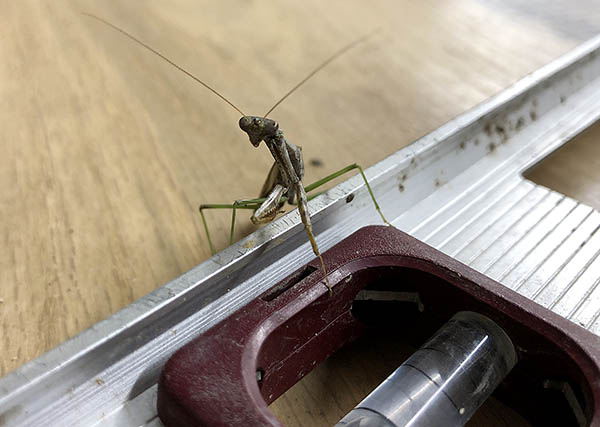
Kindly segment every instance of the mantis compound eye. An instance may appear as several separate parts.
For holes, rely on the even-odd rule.
[[[244,116],[240,118],[239,122],[239,126],[242,130],[246,130],[251,123],[250,117]]]

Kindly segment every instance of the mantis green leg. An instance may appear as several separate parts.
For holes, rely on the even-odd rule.
[[[207,238],[211,252],[214,256],[216,252],[213,245],[204,213],[205,209],[232,209],[232,217],[230,229],[230,244],[233,244],[234,229],[237,209],[245,209],[256,210],[267,198],[256,198],[254,199],[246,199],[238,200],[231,204],[206,204],[200,205],[199,209]],[[364,181],[370,196],[378,213],[381,217],[384,223],[391,226],[389,222],[385,217],[377,201],[361,166],[355,163],[316,181],[305,187],[305,191],[309,192],[353,170],[358,169]],[[323,193],[322,192],[309,196],[308,201]],[[282,196],[281,203],[285,202],[286,198]]]
[[[206,209],[232,209],[232,216],[230,230],[230,246],[233,242],[234,229],[237,209],[247,209],[256,210],[266,198],[258,198],[256,199],[237,200],[232,204],[204,204],[200,205],[199,210],[209,245],[212,256],[216,253],[211,239],[208,225],[203,211]]]
[[[358,169],[363,179],[368,191],[371,198],[377,211],[380,215],[384,223],[391,226],[391,224],[385,217],[380,207],[377,202],[373,192],[361,166],[355,163],[354,163],[315,182],[305,187],[305,191],[309,192],[327,183],[340,176],[353,170]],[[310,198],[316,197],[315,195]]]

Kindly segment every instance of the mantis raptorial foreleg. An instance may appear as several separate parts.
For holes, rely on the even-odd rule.
[[[210,234],[209,228],[203,211],[210,209],[231,209],[232,213],[230,229],[230,235],[229,244],[233,244],[236,214],[236,209],[245,209],[256,210],[267,200],[266,196],[262,198],[248,199],[238,200],[231,204],[204,204],[200,205],[199,209],[204,228],[211,252],[214,256],[216,252]],[[309,193],[339,177],[354,170],[358,169],[362,177],[376,210],[385,224],[391,225],[383,214],[361,166],[354,163],[308,185],[305,188],[306,193]],[[283,196],[279,201],[280,205],[287,202],[287,197]],[[322,193],[322,192],[308,196],[308,201]]]

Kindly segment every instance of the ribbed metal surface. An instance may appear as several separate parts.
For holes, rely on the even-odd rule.
[[[404,230],[557,313],[598,334],[600,330],[600,214],[592,208],[551,190],[534,184],[522,178],[518,167],[507,170],[500,168],[475,184],[461,181],[460,176],[448,184],[448,189],[440,189],[439,193],[446,191],[456,196],[445,204],[443,194],[435,194],[424,200],[395,221],[395,225]],[[428,216],[422,215],[428,210],[435,213]],[[472,168],[481,168],[476,163]]]
[[[545,120],[532,124],[527,130],[510,135],[503,132],[501,143],[495,144],[492,152],[478,160],[439,189],[398,217],[394,222],[396,226],[561,315],[598,334],[600,329],[600,214],[592,208],[554,191],[525,180],[521,174],[527,167],[535,163],[566,141],[569,128],[582,120],[582,111],[600,110],[600,97],[593,96],[546,112]],[[593,78],[588,87],[591,92],[598,93],[600,81]],[[550,92],[560,92],[560,87],[547,85]],[[493,138],[489,131],[485,133],[488,138]],[[575,93],[572,98],[577,98],[582,93]],[[520,113],[512,111],[513,118]]]
[[[600,213],[589,207],[565,196],[517,177],[506,181],[476,200],[463,200],[461,209],[453,210],[437,217],[438,227],[421,226],[409,231],[426,242],[546,307],[596,333],[600,333],[600,235]]]

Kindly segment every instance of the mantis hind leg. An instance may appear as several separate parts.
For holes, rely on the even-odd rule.
[[[369,183],[367,179],[361,166],[355,163],[354,163],[315,182],[305,187],[306,192],[309,192],[327,183],[340,176],[353,170],[358,169],[363,179],[368,191],[371,198],[374,204],[375,208],[381,217],[384,223],[391,226],[391,224],[385,217],[376,199]],[[309,200],[315,197],[320,194],[309,196]]]

